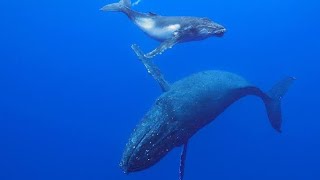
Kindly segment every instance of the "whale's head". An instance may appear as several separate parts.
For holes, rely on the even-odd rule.
[[[214,22],[207,18],[201,18],[201,23],[198,27],[199,32],[201,36],[205,37],[214,36],[218,37],[222,37],[226,31],[226,28],[219,24]]]
[[[179,137],[179,133],[181,133],[181,130],[177,121],[175,121],[174,113],[169,110],[171,108],[161,101],[157,101],[155,105],[151,109],[143,118],[136,128],[134,130],[125,148],[120,164],[120,166],[126,174],[127,173],[144,170],[150,167],[159,161],[163,157],[171,150],[175,147],[181,145],[182,138]]]

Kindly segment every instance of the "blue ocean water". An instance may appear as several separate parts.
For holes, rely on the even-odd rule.
[[[54,180],[58,179],[97,180],[178,179],[179,156],[181,149],[177,148],[156,165],[146,171],[124,175],[118,165],[125,145],[133,128],[161,92],[160,88],[148,74],[129,46],[136,42],[145,51],[153,49],[158,43],[149,38],[120,13],[102,13],[99,8],[112,1],[34,1],[9,1],[5,0],[1,3],[0,64],[0,180]],[[283,134],[277,133],[270,127],[262,101],[255,97],[247,97],[234,104],[215,121],[195,135],[190,141],[186,166],[185,179],[217,179],[222,180],[245,179],[276,180],[280,179],[315,180],[320,179],[320,127],[318,106],[320,98],[319,74],[320,44],[319,2],[315,0],[303,1],[298,0],[268,1],[247,0],[241,1],[231,0],[167,1],[143,0],[135,9],[144,12],[152,11],[164,15],[177,15],[206,16],[225,26],[228,30],[223,38],[211,38],[203,41],[180,44],[154,59],[168,80],[173,82],[196,72],[212,69],[222,69],[242,75],[266,91],[277,81],[285,76],[295,76],[297,80],[283,100]]]

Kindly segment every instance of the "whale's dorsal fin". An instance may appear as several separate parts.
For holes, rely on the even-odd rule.
[[[184,144],[180,159],[179,175],[179,180],[183,180],[184,174],[185,164],[187,152],[188,144],[188,142]]]
[[[148,12],[148,15],[151,16],[157,16],[159,15],[153,12]]]

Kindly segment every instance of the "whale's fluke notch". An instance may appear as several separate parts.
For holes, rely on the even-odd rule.
[[[165,92],[169,90],[170,89],[170,85],[169,84],[164,78],[164,77],[161,72],[159,68],[153,63],[151,59],[147,59],[143,53],[140,49],[138,45],[134,44],[131,47],[141,61],[144,65],[147,70],[147,71],[156,81],[160,86],[163,92]]]
[[[185,164],[187,153],[188,146],[188,142],[184,144],[182,152],[180,157],[180,161],[179,174],[179,180],[183,180],[184,176]]]
[[[264,100],[266,107],[269,119],[272,126],[275,129],[279,132],[281,132],[282,117],[281,112],[281,100],[284,95],[285,95],[289,88],[293,83],[296,79],[297,78],[291,77],[287,77],[276,84],[266,93],[269,98],[264,98]]]

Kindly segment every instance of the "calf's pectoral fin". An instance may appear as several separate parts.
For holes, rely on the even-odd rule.
[[[184,144],[180,159],[179,175],[179,180],[183,180],[184,176],[185,163],[187,152],[188,142]]]
[[[165,41],[160,44],[157,48],[150,52],[144,55],[144,57],[150,59],[156,56],[157,55],[161,54],[168,49],[172,48],[174,45],[178,43],[179,39],[180,38],[179,33],[176,33],[172,38]]]

